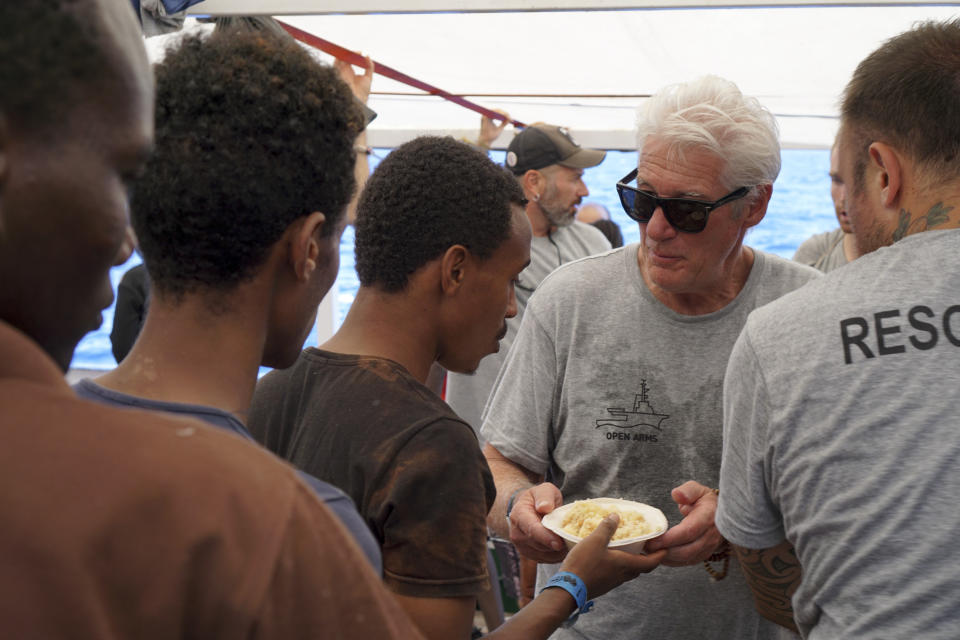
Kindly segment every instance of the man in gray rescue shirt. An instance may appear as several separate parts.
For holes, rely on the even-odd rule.
[[[539,519],[562,502],[595,497],[621,497],[654,505],[664,511],[673,527],[648,548],[668,548],[667,560],[641,585],[620,587],[574,630],[559,631],[554,638],[737,640],[775,637],[790,633],[759,616],[737,563],[723,558],[726,545],[713,525],[721,452],[722,382],[728,356],[749,312],[818,276],[815,270],[742,245],[747,230],[762,220],[781,164],[774,117],[754,99],[743,96],[734,84],[714,76],[663,90],[649,101],[640,120],[638,168],[617,185],[627,213],[640,223],[641,243],[565,265],[546,278],[531,300],[485,412],[482,431],[499,495],[488,524],[511,538],[523,554],[541,561],[538,583],[543,584],[563,556],[562,541],[544,528]],[[706,572],[703,562],[715,554],[717,559]]]
[[[960,635],[960,574],[950,557],[959,528],[960,450],[956,397],[960,378],[960,294],[957,284],[960,229],[960,21],[923,24],[886,42],[859,65],[843,96],[838,165],[846,190],[846,206],[862,258],[752,314],[732,353],[726,377],[723,466],[717,526],[736,547],[763,614],[786,625],[796,624],[803,637],[821,639],[903,638],[954,639]]]
[[[450,372],[447,376],[446,400],[458,415],[479,432],[481,414],[506,354],[515,337],[528,299],[544,277],[560,265],[586,256],[610,250],[611,245],[602,232],[590,225],[575,220],[578,203],[590,193],[582,179],[584,169],[599,165],[605,157],[605,151],[581,148],[573,139],[566,128],[537,123],[525,129],[514,138],[509,146],[505,164],[521,185],[528,202],[525,209],[532,231],[530,263],[516,281],[517,316],[507,321],[508,332],[501,342],[501,350],[484,358],[474,373],[466,374]]]

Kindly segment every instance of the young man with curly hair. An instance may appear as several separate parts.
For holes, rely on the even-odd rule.
[[[253,441],[244,423],[260,365],[285,368],[294,362],[310,329],[319,302],[336,277],[344,212],[353,192],[353,145],[362,121],[349,90],[332,68],[319,65],[294,41],[269,34],[218,32],[209,38],[189,37],[157,67],[157,123],[155,151],[132,189],[132,220],[152,285],[152,299],[141,335],[120,366],[99,378],[80,382],[75,388],[82,397],[105,403],[192,416]],[[340,518],[379,572],[379,549],[350,500],[338,489],[308,476],[304,479]]]
[[[344,489],[353,498],[383,550],[384,582],[428,639],[469,638],[477,594],[488,588],[485,548],[487,512],[496,497],[493,481],[472,428],[424,384],[434,361],[452,371],[470,372],[486,354],[495,352],[506,331],[506,320],[516,314],[515,280],[529,262],[531,230],[523,208],[524,197],[515,179],[471,147],[448,138],[424,137],[393,150],[372,175],[359,201],[356,228],[356,264],[361,286],[341,329],[319,349],[309,347],[291,369],[270,373],[259,383],[251,409],[250,428],[263,443],[301,468]],[[549,602],[539,598],[503,629],[506,634],[531,617],[540,621],[539,630],[549,632],[561,622],[543,609]],[[626,562],[635,576],[658,565],[659,556],[606,558],[610,562]],[[540,637],[531,631],[518,637]]]
[[[527,302],[545,277],[560,265],[610,250],[611,244],[600,230],[579,221],[576,217],[581,200],[590,194],[582,178],[585,171],[600,164],[605,159],[606,151],[579,147],[566,128],[542,123],[536,123],[519,132],[510,143],[504,163],[522,189],[527,202],[525,209],[532,230],[530,263],[517,280],[517,316],[507,321],[507,332],[502,341],[500,351],[485,358],[476,369],[468,375],[452,371],[447,377],[446,397],[452,408],[479,433],[483,411],[508,351],[516,336]]]

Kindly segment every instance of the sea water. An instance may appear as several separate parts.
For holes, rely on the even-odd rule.
[[[782,169],[776,182],[766,216],[758,226],[748,232],[746,243],[753,247],[788,258],[792,256],[798,245],[810,235],[837,227],[829,190],[829,150],[784,150],[782,154]],[[636,167],[636,152],[611,151],[599,167],[586,170],[584,180],[591,193],[585,200],[604,204],[620,227],[626,244],[639,240],[639,226],[622,211],[614,184]],[[104,321],[99,330],[86,336],[76,350],[72,367],[84,369],[109,369],[115,366],[109,336],[113,319],[113,306],[103,312]],[[354,242],[353,227],[347,227],[340,243],[341,264],[337,284],[336,327],[342,322],[359,286],[354,267]],[[111,270],[114,291],[126,270],[141,262],[135,254],[127,263]],[[371,169],[390,151],[379,148],[371,158]],[[317,345],[317,336],[313,331],[307,339],[306,345]],[[502,163],[503,152],[492,152],[491,159]]]

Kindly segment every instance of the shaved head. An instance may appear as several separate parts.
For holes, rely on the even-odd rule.
[[[124,262],[130,254],[127,189],[131,178],[140,171],[153,142],[153,79],[131,6],[123,0],[30,0],[0,3],[0,318],[33,338],[65,370],[80,339],[103,322],[99,312],[113,301],[113,290],[109,278],[109,267]]]

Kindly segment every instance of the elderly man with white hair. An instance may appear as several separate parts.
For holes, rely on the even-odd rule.
[[[758,616],[740,568],[714,525],[721,454],[723,380],[728,356],[749,312],[818,277],[816,270],[744,246],[744,236],[763,219],[781,163],[777,129],[771,113],[728,81],[714,76],[664,89],[648,102],[639,119],[638,167],[616,185],[626,213],[640,224],[641,242],[564,266],[545,279],[533,296],[484,414],[482,432],[498,491],[489,524],[502,535],[509,535],[522,553],[541,562],[537,584],[545,584],[566,552],[563,541],[543,526],[540,518],[565,502],[594,497],[619,497],[660,507],[672,525],[663,536],[647,544],[649,550],[668,548],[665,566],[640,583],[619,587],[571,630],[557,631],[556,638],[627,638],[722,639],[773,638],[789,632]]]

